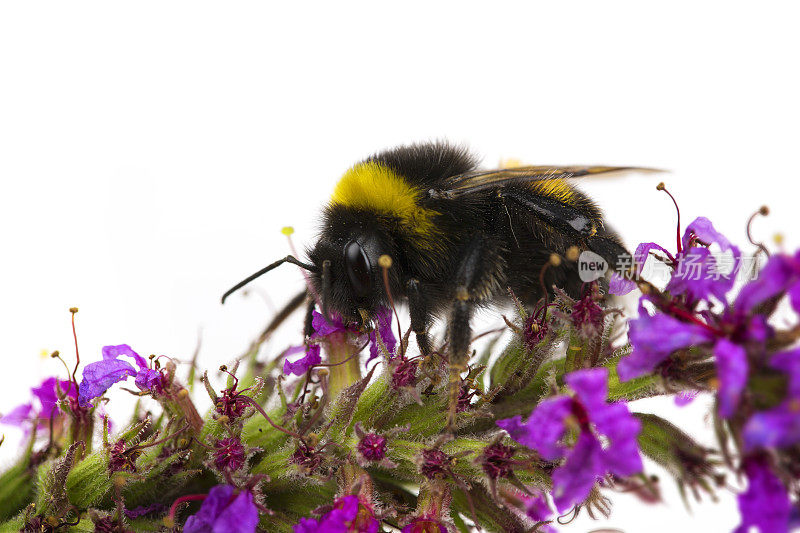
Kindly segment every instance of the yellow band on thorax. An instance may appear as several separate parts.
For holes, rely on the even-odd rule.
[[[375,162],[365,162],[357,165],[348,170],[336,185],[330,204],[371,211],[381,215],[397,218],[402,230],[426,241],[434,238],[437,233],[433,219],[439,213],[418,205],[422,192],[419,188],[410,185],[404,178],[385,166]]]

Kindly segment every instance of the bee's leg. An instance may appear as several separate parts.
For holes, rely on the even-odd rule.
[[[313,315],[313,311],[315,310],[316,300],[312,297],[308,299],[308,300],[305,318],[304,321],[304,333],[305,337],[310,337],[314,332],[312,323]]]
[[[431,317],[428,303],[420,291],[420,285],[417,279],[411,278],[406,284],[406,289],[408,301],[411,325],[411,329],[415,334],[418,346],[423,357],[428,357],[431,352],[431,343],[428,334],[428,328]]]
[[[471,327],[470,322],[473,310],[473,305],[469,300],[469,296],[466,287],[462,285],[457,290],[456,300],[453,306],[449,322],[449,340],[450,350],[448,396],[448,411],[447,428],[450,432],[455,429],[458,401],[461,389],[461,374],[466,370],[469,357],[471,334]]]
[[[448,392],[449,406],[447,427],[451,432],[455,427],[458,400],[461,388],[461,374],[468,366],[472,333],[470,323],[476,303],[490,299],[496,290],[504,286],[505,262],[496,243],[482,235],[476,235],[462,254],[455,280],[455,299],[451,312],[448,329],[450,361]]]

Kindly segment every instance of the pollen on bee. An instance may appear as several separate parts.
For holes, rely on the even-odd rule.
[[[554,253],[550,255],[549,262],[552,266],[559,266],[561,263],[561,257],[557,254]]]

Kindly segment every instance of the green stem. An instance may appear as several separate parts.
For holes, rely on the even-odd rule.
[[[326,348],[328,357],[329,383],[330,399],[334,398],[344,389],[355,383],[361,378],[360,359],[357,354],[358,347],[352,342],[349,334],[345,332],[335,332],[329,336]]]

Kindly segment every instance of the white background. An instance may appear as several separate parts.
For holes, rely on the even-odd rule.
[[[632,248],[643,239],[674,248],[675,209],[654,184],[664,178],[680,203],[685,223],[701,214],[712,218],[717,228],[743,245],[745,219],[763,203],[772,208],[770,217],[757,223],[756,233],[768,241],[775,232],[785,232],[788,246],[797,245],[797,155],[800,84],[797,77],[798,10],[788,4],[682,3],[661,4],[580,2],[544,7],[504,3],[482,6],[467,3],[313,4],[135,2],[25,3],[0,5],[0,225],[3,245],[0,266],[0,412],[26,400],[29,387],[62,368],[39,352],[57,349],[72,361],[68,307],[79,306],[78,331],[83,361],[97,360],[104,344],[128,343],[142,354],[159,353],[189,359],[202,329],[201,363],[212,368],[240,353],[269,318],[270,307],[259,292],[233,297],[223,309],[217,299],[228,286],[288,251],[280,226],[295,225],[298,247],[313,243],[320,209],[344,169],[374,151],[397,144],[438,138],[467,143],[492,167],[503,156],[534,164],[646,165],[672,170],[667,176],[636,176],[585,184]],[[577,520],[566,531],[613,527],[627,531],[725,531],[738,522],[733,498],[698,506],[688,515],[665,477],[666,504],[647,507],[623,496],[609,521]],[[285,267],[254,284],[278,305],[302,285],[295,268]],[[652,400],[642,407],[665,413],[698,432],[706,431],[700,404],[681,411],[666,400]],[[20,434],[3,427],[9,439],[0,451],[7,464]],[[268,346],[269,354],[283,348],[295,335]],[[121,390],[113,397],[130,401]]]

